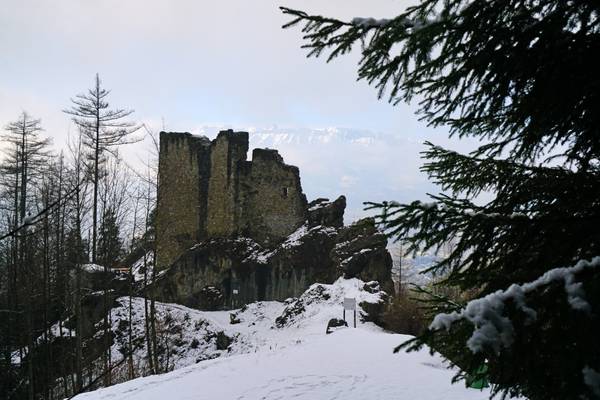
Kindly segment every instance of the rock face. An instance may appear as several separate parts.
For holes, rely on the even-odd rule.
[[[315,282],[332,283],[342,272],[345,277],[358,277],[364,280],[377,280],[384,289],[393,288],[390,275],[392,259],[386,249],[385,237],[376,229],[371,219],[360,220],[348,227],[340,226],[339,214],[343,215],[346,200],[342,197],[333,202],[322,199],[318,208],[313,208],[304,224],[276,246],[266,247],[247,237],[209,239],[199,243],[186,252],[168,269],[163,271],[150,290],[157,300],[177,303],[200,309],[212,309],[235,308],[254,301],[273,300],[284,300],[291,297],[297,297]],[[315,225],[316,221],[327,222],[332,225]],[[311,218],[311,214],[320,216]]]
[[[379,281],[384,290],[394,290],[390,276],[392,261],[386,249],[386,238],[376,229],[373,219],[361,220],[347,227],[342,226],[346,200],[344,195],[332,202],[322,197],[308,204],[302,190],[298,168],[286,164],[275,149],[254,149],[251,162],[246,159],[248,150],[248,132],[221,131],[215,140],[184,133],[160,133],[158,208],[156,216],[156,245],[158,278],[150,289],[157,300],[178,303],[205,310],[230,308],[256,301],[281,300],[299,295],[315,282],[333,282],[341,273],[345,277]]]
[[[393,284],[390,279],[390,270],[392,266],[391,256],[387,250],[387,238],[375,227],[375,221],[371,218],[365,218],[341,229],[336,239],[336,244],[331,255],[335,263],[345,278],[358,278],[364,281],[378,281],[382,286],[383,290],[390,294],[394,292]]]

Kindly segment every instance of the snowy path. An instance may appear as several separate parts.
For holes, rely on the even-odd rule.
[[[443,369],[440,358],[431,356],[426,352],[392,354],[393,347],[408,337],[363,329],[347,328],[330,335],[323,335],[298,345],[272,351],[263,351],[207,361],[166,374],[138,379],[115,386],[78,396],[76,400],[100,400],[117,399],[140,400],[215,400],[222,399],[255,400],[296,399],[300,400],[341,399],[349,400],[380,399],[416,399],[420,400],[439,399],[452,400],[487,399],[490,392],[466,389],[463,384],[450,385],[453,372]]]

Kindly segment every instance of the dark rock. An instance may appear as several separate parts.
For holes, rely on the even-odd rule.
[[[173,323],[173,324],[169,326],[168,331],[171,335],[177,335],[177,334],[181,335],[183,328],[180,324],[176,323]]]
[[[379,293],[379,301],[375,302],[360,302],[359,305],[362,310],[360,313],[361,320],[365,322],[372,322],[378,325],[383,326],[383,316],[389,297],[385,292],[381,291]]]
[[[316,227],[311,229],[307,229],[298,241],[286,241],[269,251],[248,238],[226,239],[212,239],[199,244],[183,255],[149,287],[149,292],[159,301],[172,302],[199,309],[210,310],[235,307],[252,302],[266,300],[283,300],[287,298],[299,296],[314,282],[332,282],[337,276],[336,267],[329,255],[335,244],[336,229],[331,227]],[[207,298],[208,292],[202,290],[208,286],[217,288],[221,295]],[[234,286],[238,294],[232,294]]]
[[[286,304],[280,316],[275,319],[275,326],[281,328],[290,324],[295,318],[297,316],[303,313],[308,305],[315,303],[323,302],[329,300],[331,296],[323,285],[319,284],[315,284],[308,290],[304,292],[300,298],[286,299],[285,304]]]
[[[219,288],[212,286],[206,286],[200,290],[198,297],[198,305],[201,309],[205,310],[214,311],[219,309],[223,303],[224,296]]]
[[[299,315],[305,311],[305,305],[303,299],[297,299],[297,300],[285,307],[281,315],[277,317],[275,321],[275,325],[279,328],[286,326],[295,316]]]
[[[308,204],[308,223],[310,227],[319,226],[319,225],[339,228],[343,226],[343,218],[346,205],[346,200],[345,196],[340,196],[334,202],[329,202],[329,199],[323,198],[316,199]]]
[[[342,327],[342,326],[346,327],[348,326],[347,322],[343,319],[335,318],[331,318],[333,319],[330,319],[327,325],[326,334],[328,334],[332,333],[335,329],[332,328]]]
[[[123,319],[122,319],[118,321],[117,329],[118,331],[123,332],[128,329],[129,325],[129,323],[127,320]]]
[[[91,267],[92,264],[84,264],[79,271],[80,275],[80,287],[86,291],[94,292],[107,289],[113,291],[119,296],[123,296],[128,294],[132,283],[130,277],[126,274],[116,272],[110,269],[105,272],[101,266]],[[76,286],[77,272],[74,268],[69,274],[70,284]]]
[[[230,324],[239,324],[241,321],[237,315],[238,314],[232,313],[230,315]]]
[[[317,284],[308,290],[303,294],[302,299],[306,305],[312,304],[313,302],[324,301],[329,300],[331,297],[327,290],[323,285]]]
[[[341,230],[336,239],[336,245],[331,254],[344,278],[358,278],[364,281],[378,281],[384,290],[392,293],[394,288],[391,276],[392,259],[387,249],[387,237],[377,229],[373,218],[364,218]]]
[[[109,283],[109,289],[114,291],[116,295],[120,296],[124,296],[130,294],[130,289],[132,282],[131,278],[127,274],[119,273],[114,275],[114,277]]]
[[[379,283],[376,281],[369,281],[371,282],[367,282],[364,284],[362,289],[367,292],[373,294],[378,292],[381,290],[380,287]]]
[[[233,339],[225,334],[223,331],[219,331],[216,335],[216,344],[217,350],[227,350],[232,343]]]
[[[197,331],[198,330],[202,329],[208,325],[207,321],[203,320],[198,320],[194,323],[194,327]]]
[[[105,307],[105,300],[103,292],[93,292],[83,297],[81,302],[82,318],[82,337],[85,338],[92,336],[97,330],[95,325],[103,319]],[[110,308],[121,305],[116,300],[117,296],[114,291],[108,291],[106,295],[107,307]],[[77,325],[77,320],[74,315],[65,322],[65,326],[71,329],[75,329]]]

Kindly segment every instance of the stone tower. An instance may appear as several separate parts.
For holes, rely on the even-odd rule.
[[[207,229],[208,237],[226,237],[235,234],[237,230],[239,216],[236,208],[239,186],[238,164],[246,160],[248,149],[248,132],[221,131],[211,145],[210,160],[211,171],[209,181],[208,202]]]
[[[195,244],[210,238],[244,236],[251,238],[263,245],[275,245],[303,224],[307,214],[307,203],[301,187],[298,167],[286,165],[276,150],[254,149],[251,161],[247,161],[248,143],[248,132],[221,131],[213,141],[201,136],[194,136],[189,133],[160,132],[159,178],[158,205],[156,215],[157,268],[163,269],[169,266],[183,253]]]

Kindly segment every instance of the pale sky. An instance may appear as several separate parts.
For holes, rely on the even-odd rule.
[[[61,147],[71,126],[69,118],[60,111],[70,106],[69,98],[91,87],[95,73],[99,73],[105,87],[112,90],[110,98],[112,105],[136,109],[133,118],[161,130],[163,122],[167,130],[198,132],[202,126],[226,126],[242,130],[251,127],[258,131],[275,126],[296,129],[347,128],[369,131],[400,139],[396,144],[413,143],[409,154],[393,156],[403,149],[386,148],[387,156],[381,158],[373,148],[368,156],[377,161],[376,168],[400,174],[392,190],[379,193],[382,198],[403,196],[403,182],[411,181],[411,197],[431,189],[424,176],[418,172],[420,143],[426,139],[447,144],[446,131],[427,129],[414,115],[414,106],[402,104],[395,107],[377,98],[375,90],[363,82],[356,82],[357,53],[327,64],[324,59],[306,59],[302,45],[300,28],[282,30],[280,26],[289,20],[277,7],[283,5],[315,13],[349,19],[356,16],[387,17],[396,15],[412,2],[396,0],[299,0],[295,1],[239,0],[94,0],[3,0],[0,21],[0,126],[4,126],[23,110],[41,119],[47,134],[54,137],[57,147]],[[324,156],[348,166],[348,171],[338,171],[338,176],[329,177],[326,170],[314,178],[323,182],[310,182],[302,171],[319,162],[307,146],[304,153],[282,150],[283,156],[299,166],[309,199],[322,195],[333,197],[342,192],[352,197],[352,187],[361,184],[351,173],[354,164],[332,145]],[[340,185],[327,193],[315,192],[331,186],[328,179]],[[142,146],[128,149],[129,158],[132,152],[141,152]],[[358,194],[354,200],[358,204],[368,198]]]

